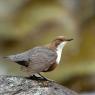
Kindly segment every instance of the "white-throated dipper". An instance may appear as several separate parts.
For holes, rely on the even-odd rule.
[[[7,56],[2,58],[5,58],[17,63],[23,66],[23,68],[27,73],[27,75],[31,76],[37,74],[35,73],[40,74],[40,72],[46,72],[54,70],[56,67],[60,62],[62,51],[63,48],[67,42],[72,40],[74,39],[67,39],[63,36],[57,36],[55,39],[48,44],[46,45],[34,47],[35,48],[29,49],[29,50],[19,54]]]

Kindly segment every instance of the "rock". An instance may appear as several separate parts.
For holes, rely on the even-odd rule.
[[[77,93],[69,89],[64,87],[64,86],[58,84],[53,81],[46,81],[41,79],[37,80],[29,79],[23,77],[17,76],[8,76],[4,75],[6,76],[0,76],[0,95],[78,95]]]

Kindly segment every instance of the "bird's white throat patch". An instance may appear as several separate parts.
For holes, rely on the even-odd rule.
[[[59,63],[61,58],[62,50],[67,42],[62,42],[62,43],[58,45],[56,53],[57,53],[57,58],[56,61],[58,65]]]

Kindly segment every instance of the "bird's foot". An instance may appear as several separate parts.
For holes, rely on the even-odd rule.
[[[37,77],[36,75],[33,75],[25,78],[35,80],[41,80],[41,77]]]
[[[33,75],[25,78],[35,80],[45,81],[49,81],[54,82],[54,81],[49,79],[45,77],[39,73],[38,72],[39,76],[39,77],[35,75]]]

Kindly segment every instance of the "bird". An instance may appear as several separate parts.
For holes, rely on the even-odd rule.
[[[67,42],[71,41],[72,40],[74,39],[68,39],[63,36],[56,36],[58,37],[54,37],[56,38],[54,39],[48,44],[41,46],[37,46],[26,51],[18,54],[6,56],[2,58],[4,58],[16,63],[22,66],[23,70],[27,73],[28,76],[35,76],[35,74],[38,74],[45,79],[47,79],[39,73],[44,72],[49,72],[54,70],[59,64],[61,59],[62,51]]]

